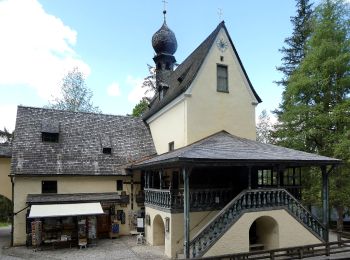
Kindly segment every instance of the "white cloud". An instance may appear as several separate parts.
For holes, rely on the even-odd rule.
[[[134,77],[129,75],[126,80],[126,83],[132,87],[132,89],[128,96],[128,101],[132,103],[137,103],[144,97],[152,97],[153,95],[150,90],[146,95],[146,89],[144,88],[142,88],[143,79],[138,78],[134,78]]]
[[[76,66],[87,76],[90,72],[89,66],[80,59],[73,48],[77,40],[77,32],[67,26],[58,18],[45,12],[40,3],[36,0],[4,0],[0,2],[0,30],[1,34],[0,49],[0,87],[5,87],[18,84],[26,85],[35,89],[40,97],[47,99],[58,93],[58,86],[60,81],[66,72]]]
[[[121,95],[120,88],[119,84],[116,82],[114,82],[108,86],[107,89],[107,94],[110,96],[119,96]]]
[[[0,129],[3,130],[5,126],[10,132],[14,130],[15,126],[15,122],[17,110],[17,106],[15,105],[0,105]]]

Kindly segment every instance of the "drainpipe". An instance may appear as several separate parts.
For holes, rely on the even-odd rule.
[[[11,247],[13,247],[14,241],[14,187],[15,177],[14,175],[10,175],[12,190],[12,206],[11,223]]]

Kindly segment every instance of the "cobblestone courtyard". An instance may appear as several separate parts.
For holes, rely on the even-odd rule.
[[[45,259],[82,259],[86,260],[99,259],[126,259],[130,260],[147,259],[168,259],[163,255],[164,247],[153,247],[145,245],[136,245],[136,237],[132,236],[127,236],[114,239],[105,239],[99,240],[97,246],[80,250],[76,248],[54,249],[48,249],[41,251],[34,251],[33,249],[22,246],[10,248],[9,246],[10,242],[10,228],[0,228],[0,260],[34,259],[38,260]]]
[[[54,249],[48,249],[41,251],[34,251],[33,249],[23,246],[10,248],[10,227],[0,227],[0,260],[12,260],[31,259],[40,260],[55,259],[59,260],[64,259],[68,260],[73,259],[95,260],[98,259],[115,259],[120,260],[125,259],[129,260],[150,259],[158,260],[169,259],[164,256],[164,247],[153,247],[146,245],[136,245],[136,237],[132,236],[127,236],[115,239],[103,239],[98,241],[98,246],[80,250],[76,248]],[[336,259],[350,259],[350,255],[348,253],[344,254],[336,254],[329,257],[323,256],[308,258],[306,258],[311,260]],[[330,239],[335,239],[334,234]]]

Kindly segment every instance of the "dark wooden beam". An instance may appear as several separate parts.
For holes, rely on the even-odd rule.
[[[326,242],[328,242],[328,238],[329,216],[329,186],[328,173],[326,166],[322,166],[321,168],[322,176],[322,195],[323,215],[323,223],[327,230],[327,233],[325,238]]]
[[[189,196],[189,171],[185,166],[182,170],[182,172],[184,183],[184,255],[186,259],[189,259],[190,255],[190,249],[189,245],[190,241],[190,222],[189,213],[190,209]]]
[[[252,168],[252,167],[250,164],[248,167],[248,189],[251,189],[252,187],[252,175],[251,177],[252,171],[251,172]]]

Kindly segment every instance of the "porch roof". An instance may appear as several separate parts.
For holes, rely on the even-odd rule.
[[[189,145],[154,157],[132,165],[131,169],[137,169],[157,167],[165,167],[169,165],[179,164],[192,165],[210,164],[215,165],[215,163],[231,165],[276,163],[276,164],[287,163],[295,165],[323,165],[340,164],[341,160],[291,149],[270,144],[266,144],[232,135],[225,131],[222,131]]]
[[[129,197],[126,195],[120,195],[115,192],[109,192],[105,193],[79,193],[57,194],[27,194],[27,204],[38,204],[61,203],[73,203],[94,202],[111,202],[126,203],[129,201]]]

